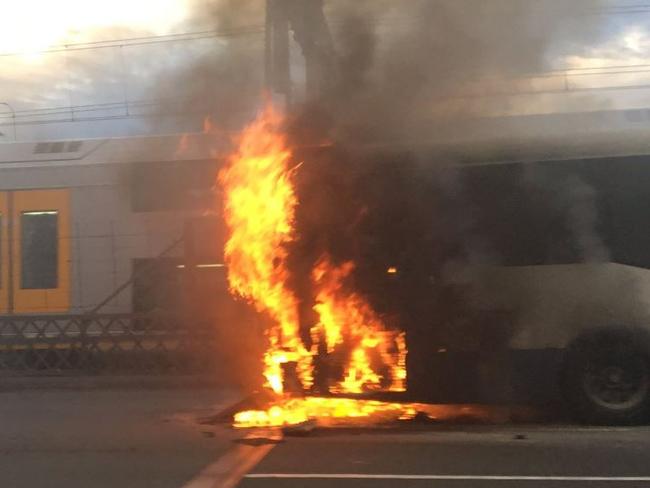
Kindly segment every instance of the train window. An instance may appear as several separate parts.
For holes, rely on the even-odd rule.
[[[137,163],[132,167],[131,196],[132,208],[134,212],[146,212],[203,209],[207,208],[211,205],[213,197],[212,192],[217,171],[215,161],[176,161],[174,162],[146,163]]]
[[[58,287],[58,211],[53,210],[49,211],[30,211],[21,213],[21,289],[53,289]]]

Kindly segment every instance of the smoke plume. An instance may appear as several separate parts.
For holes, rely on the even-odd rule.
[[[321,71],[320,90],[317,95],[302,97],[304,65],[297,32],[292,33],[292,65],[295,126],[303,132],[328,130],[330,137],[341,140],[428,139],[450,135],[450,120],[455,130],[467,131],[466,119],[490,113],[507,113],[515,108],[512,99],[501,95],[526,88],[529,76],[560,65],[562,56],[584,54],[591,42],[600,37],[603,17],[597,14],[602,0],[546,0],[542,2],[530,0],[403,0],[398,2],[387,0],[324,0],[324,6],[330,37],[319,42],[332,42],[333,60]],[[188,22],[189,28],[214,30],[224,35],[216,40],[206,40],[204,48],[190,54],[195,58],[185,70],[166,68],[157,81],[158,98],[184,98],[183,106],[188,112],[212,114],[220,126],[238,127],[259,108],[263,89],[265,4],[262,0],[192,0],[193,15]],[[539,107],[540,100],[529,101]]]
[[[182,47],[176,52],[169,52],[174,61],[161,68],[154,89],[158,99],[175,101],[167,104],[172,112],[182,112],[187,116],[176,125],[188,130],[199,127],[202,119],[209,117],[218,129],[238,130],[252,119],[262,103],[264,72],[263,63],[264,41],[264,3],[259,1],[243,0],[188,0],[192,13],[184,28],[189,32],[214,32],[216,37],[207,35],[204,39],[192,41],[190,51]]]
[[[332,114],[334,132],[348,137],[363,136],[374,139],[392,136],[399,138],[432,138],[435,125],[482,114],[487,110],[509,111],[511,102],[506,98],[487,94],[512,92],[515,88],[511,80],[547,70],[558,63],[554,56],[581,51],[601,34],[602,17],[595,14],[600,3],[596,0],[561,1],[492,0],[486,3],[473,0],[407,0],[398,2],[365,0],[349,2],[331,0],[328,4],[328,16],[338,56],[335,79],[320,99],[310,101]],[[527,82],[518,80],[519,90]]]
[[[527,86],[531,75],[556,67],[564,54],[579,54],[600,36],[603,17],[596,15],[600,0],[399,0],[326,0],[325,11],[334,56],[321,72],[318,91],[294,100],[291,131],[298,143],[322,142],[324,138],[344,143],[332,152],[310,153],[298,176],[300,206],[297,215],[298,239],[291,252],[294,287],[300,297],[309,297],[308,273],[318,256],[326,253],[338,262],[349,259],[356,261],[355,285],[372,296],[380,312],[400,311],[402,325],[410,326],[409,332],[426,338],[421,344],[431,344],[427,334],[481,340],[482,332],[466,334],[458,321],[473,322],[466,298],[472,280],[462,280],[463,265],[494,255],[486,239],[471,238],[488,222],[461,212],[478,188],[460,188],[462,183],[431,174],[409,156],[384,153],[382,161],[355,153],[351,148],[367,142],[431,142],[464,133],[470,140],[480,118],[495,113],[507,114],[516,109],[507,94]],[[218,126],[240,127],[260,105],[263,82],[263,35],[252,38],[235,37],[218,41],[218,48],[198,57],[190,70],[172,76],[165,83],[171,93],[183,92],[192,107],[215,115]],[[583,257],[591,262],[607,258],[607,250],[597,236],[597,217],[590,188],[581,184],[559,189]],[[196,18],[222,32],[241,31],[252,26],[265,26],[262,0],[196,0]],[[391,291],[381,291],[387,262],[401,270]],[[295,55],[300,52],[293,40],[292,70],[305,69]],[[504,334],[486,334],[498,338],[512,333],[508,323]],[[461,201],[448,205],[449,193]],[[304,315],[308,315],[311,303],[304,303]],[[497,316],[492,322],[508,322]],[[294,92],[301,93],[294,79]]]

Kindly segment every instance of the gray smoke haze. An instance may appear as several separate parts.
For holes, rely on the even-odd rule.
[[[567,216],[565,225],[569,232],[569,236],[577,251],[577,256],[580,262],[591,263],[602,263],[610,260],[610,252],[598,230],[600,222],[597,201],[597,190],[577,174],[572,174],[552,190],[549,200],[556,203],[558,214]],[[540,186],[539,176],[536,180],[532,176],[526,185],[531,186]]]
[[[187,120],[180,123],[181,127],[187,127],[198,118],[211,115],[217,127],[224,129],[238,129],[252,119],[262,100],[264,75],[263,62],[264,40],[264,2],[259,1],[213,0],[194,0],[191,4],[193,8],[193,14],[185,28],[189,31],[214,31],[224,34],[216,39],[211,38],[193,42],[197,47],[194,53],[184,52],[184,56],[193,56],[192,60],[182,59],[183,68],[178,69],[178,63],[170,64],[160,71],[154,89],[157,99],[176,99],[175,103],[167,104],[170,111],[187,113]]]

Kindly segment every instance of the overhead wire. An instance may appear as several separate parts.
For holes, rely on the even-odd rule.
[[[92,117],[76,117],[75,114],[100,111],[125,110],[157,106],[174,102],[162,100],[141,100],[113,102],[18,110],[13,113],[0,113],[0,119],[12,119],[8,122],[0,122],[0,125],[37,125],[49,123],[95,121],[145,117],[162,114],[121,114]],[[250,25],[227,30],[208,30],[167,34],[61,44],[39,51],[19,51],[8,53],[0,53],[0,57],[15,56],[23,54],[42,54],[83,50],[114,48],[152,44],[189,41],[211,38],[227,38],[263,34],[266,28],[262,25]],[[606,66],[580,67],[549,70],[545,72],[522,75],[518,79],[550,78],[557,77],[630,75],[650,73],[650,63],[624,65],[622,64]],[[580,91],[647,89],[650,85],[642,84],[641,85],[596,87],[568,87],[556,90],[538,90],[523,92],[511,92],[512,95],[539,93],[552,93]],[[604,13],[638,13],[642,11],[650,12],[650,4],[627,5],[606,7],[598,11]],[[16,121],[20,119],[51,116],[66,115],[71,117],[65,119]],[[384,23],[391,19],[372,19],[374,23]],[[197,112],[181,112],[176,115],[192,114]],[[496,96],[505,96],[499,92]],[[182,103],[188,100],[177,100]],[[336,20],[331,21],[336,25]]]
[[[195,115],[201,111],[192,111],[141,113],[136,110],[165,106],[182,105],[189,105],[200,100],[189,98],[163,98],[159,99],[137,100],[110,102],[91,104],[17,110],[13,113],[9,112],[0,113],[0,125],[36,125],[63,122],[75,122],[112,120],[128,118],[143,118],[158,115]],[[565,93],[591,91],[618,91],[623,90],[646,89],[650,87],[646,82],[641,84],[586,87],[566,86],[556,89],[519,90],[487,93],[479,95],[458,95],[462,98],[467,98],[497,96],[513,96],[556,93]],[[636,69],[632,71],[621,70],[594,72],[589,72],[590,68],[573,73],[574,70],[552,70],[548,72],[517,77],[514,81],[560,77],[566,77],[570,79],[574,77],[597,76],[630,75],[650,73],[650,64],[646,65],[630,65],[636,68],[643,66],[648,69]],[[110,115],[105,114],[92,117],[83,117],[83,114],[95,112],[114,112],[119,110],[127,113]],[[63,116],[49,120],[23,120],[43,117],[55,117]],[[600,66],[601,70],[609,68]],[[128,114],[132,110],[137,112]],[[619,65],[614,67],[625,68]]]
[[[265,30],[265,25],[248,25],[224,30],[206,30],[174,33],[155,35],[129,37],[113,39],[58,44],[45,49],[35,50],[22,50],[10,52],[0,52],[0,57],[25,55],[30,55],[80,50],[97,49],[126,46],[136,46],[146,44],[183,41],[189,41],[208,38],[227,38],[257,34],[263,34]],[[650,4],[635,4],[631,5],[613,6],[593,10],[598,13],[607,14],[634,13],[650,12]],[[417,20],[404,16],[394,15],[390,18],[378,17],[369,19],[370,23],[377,24],[389,23],[398,20]],[[339,24],[343,21],[335,18],[329,21],[333,24]]]
[[[488,94],[451,94],[446,97],[438,97],[441,99],[471,99],[526,96],[594,92],[620,91],[645,90],[650,89],[650,84],[641,84],[637,85],[624,86],[582,87],[576,87],[552,89],[512,91],[502,92],[496,92]],[[155,117],[179,117],[195,115],[205,115],[205,110],[196,110],[189,111],[185,110],[181,111],[158,112],[152,113],[127,113],[116,115],[104,115],[82,117],[78,117],[67,119],[60,119],[29,121],[17,121],[16,126],[34,126],[65,123],[74,123],[108,121],[135,119],[143,119]],[[0,122],[0,126],[9,126],[14,124],[10,121]],[[4,119],[11,119],[5,116]],[[0,115],[0,119],[4,118]]]

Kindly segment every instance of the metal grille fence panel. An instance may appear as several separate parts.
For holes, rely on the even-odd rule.
[[[19,372],[43,372],[80,370],[91,372],[132,372],[157,373],[180,372],[187,373],[204,371],[215,355],[214,324],[209,320],[200,320],[165,314],[94,314],[90,315],[22,315],[0,316],[0,370]]]

